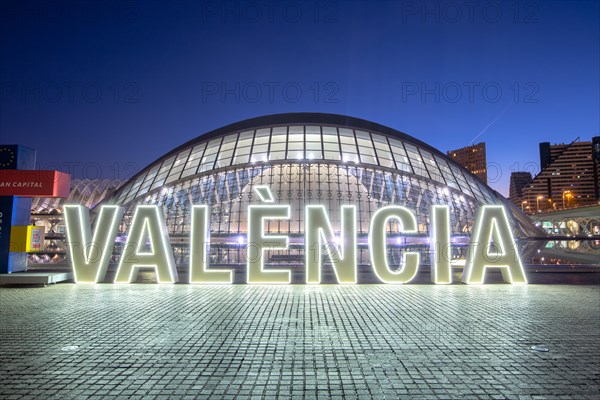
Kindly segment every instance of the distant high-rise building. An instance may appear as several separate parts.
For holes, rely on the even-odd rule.
[[[540,155],[541,171],[527,186],[523,191],[520,201],[527,201],[531,212],[542,211],[594,204],[600,200],[600,137],[595,137],[589,142],[575,141],[569,144],[550,145],[548,142],[540,144]]]
[[[563,144],[565,143],[551,145],[549,142],[544,142],[539,144],[540,154],[540,171],[542,171],[550,164],[555,161],[557,157],[561,155],[564,150],[570,146],[570,144]],[[574,142],[578,141],[576,139]]]
[[[594,190],[596,199],[600,199],[600,136],[592,137],[592,156],[594,168],[594,179],[595,185]]]
[[[543,142],[539,144],[540,162],[540,170],[544,170],[548,164],[550,164],[552,160],[551,151],[551,147],[550,142]],[[556,148],[560,145],[555,145],[555,149]]]
[[[453,160],[461,165],[481,179],[485,183],[487,184],[487,172],[486,149],[485,141],[477,144],[454,150],[448,151],[447,153]]]
[[[529,172],[512,172],[510,178],[510,186],[509,197],[510,201],[518,207],[521,207],[524,211],[526,206],[530,206],[522,203],[524,200],[522,200],[524,188],[525,190],[532,180],[532,174]]]

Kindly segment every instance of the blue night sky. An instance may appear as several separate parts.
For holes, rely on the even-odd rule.
[[[0,142],[38,148],[38,168],[73,170],[76,177],[124,178],[171,149],[207,131],[239,120],[267,114],[306,111],[344,114],[377,122],[410,134],[444,151],[483,141],[487,142],[490,185],[507,196],[510,169],[539,170],[538,142],[570,142],[579,136],[583,141],[599,134],[600,2],[416,2],[216,2],[27,2],[19,1],[0,5]]]

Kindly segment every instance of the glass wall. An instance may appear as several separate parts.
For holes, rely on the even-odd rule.
[[[290,250],[269,252],[269,262],[303,262],[304,209],[307,204],[322,204],[326,206],[334,231],[340,235],[340,206],[351,205],[358,207],[356,226],[359,237],[359,263],[368,263],[367,237],[371,218],[375,211],[386,205],[402,205],[415,212],[418,226],[418,235],[401,234],[398,222],[388,224],[390,262],[400,261],[402,251],[417,250],[421,252],[423,262],[428,262],[430,250],[429,238],[431,207],[437,204],[449,204],[451,211],[451,226],[456,256],[463,257],[477,209],[482,204],[502,204],[502,200],[488,187],[445,156],[404,135],[391,135],[348,126],[309,124],[283,124],[244,129],[205,139],[201,137],[148,167],[117,192],[111,202],[126,206],[126,212],[121,231],[126,235],[135,207],[140,204],[153,204],[162,206],[178,263],[184,264],[188,261],[191,207],[197,203],[211,206],[211,256],[213,263],[240,264],[245,262],[248,205],[260,203],[252,188],[257,185],[269,185],[277,204],[291,205],[291,219],[267,222],[266,231],[272,234],[284,234],[290,236]]]
[[[127,232],[135,207],[140,204],[154,204],[162,207],[178,263],[188,263],[189,246],[188,237],[191,227],[191,206],[197,204],[205,204],[211,206],[211,256],[214,264],[237,264],[245,262],[247,222],[247,207],[252,204],[260,204],[260,200],[253,190],[256,185],[266,185],[270,187],[276,204],[291,205],[291,219],[267,222],[264,230],[270,234],[284,234],[290,236],[290,250],[270,252],[268,262],[302,262],[304,253],[304,211],[307,204],[325,204],[336,236],[340,233],[340,211],[343,204],[357,207],[356,226],[359,237],[359,263],[368,263],[367,237],[371,219],[375,211],[386,205],[402,205],[414,211],[418,225],[418,235],[402,234],[400,225],[396,222],[388,223],[390,262],[395,259],[399,263],[401,252],[410,249],[421,251],[424,263],[428,261],[431,206],[437,204],[450,204],[452,232],[456,236],[468,236],[473,225],[477,202],[437,182],[366,166],[340,163],[303,161],[294,163],[274,162],[226,169],[213,173],[205,173],[153,192],[127,205],[122,232]]]

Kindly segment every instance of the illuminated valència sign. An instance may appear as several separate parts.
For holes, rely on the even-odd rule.
[[[338,283],[345,284],[357,283],[357,240],[356,207],[351,205],[341,206],[341,227],[338,238],[335,234],[325,206],[309,204],[305,206],[304,246],[305,262],[305,283],[310,284],[321,284],[322,259],[326,257],[330,261]],[[480,206],[474,225],[461,281],[470,284],[482,284],[487,268],[497,268],[501,270],[504,281],[515,284],[527,283],[522,265],[504,207],[499,205]],[[91,228],[88,210],[81,205],[66,205],[64,211],[71,261],[76,283],[95,283],[104,281],[123,212],[123,207],[106,205],[101,207],[93,234]],[[178,274],[161,207],[154,205],[139,205],[135,210],[124,248],[119,261],[114,283],[129,283],[135,281],[139,268],[154,268],[159,283],[174,283],[178,281]],[[285,235],[270,235],[265,232],[265,223],[270,220],[291,219],[290,205],[276,205],[268,187],[258,185],[255,190],[262,202],[271,204],[248,205],[248,216],[246,282],[250,284],[289,284],[291,280],[291,269],[264,267],[265,251],[288,249],[289,237]],[[370,264],[374,273],[382,283],[401,284],[410,282],[417,275],[421,255],[417,252],[404,252],[401,265],[390,265],[386,255],[387,246],[386,227],[390,221],[398,221],[403,233],[417,233],[417,222],[413,211],[401,206],[389,205],[379,209],[372,215],[368,237]],[[202,284],[231,284],[233,280],[233,269],[211,269],[208,255],[210,245],[209,206],[196,204],[192,207],[189,264],[189,283]],[[449,205],[432,206],[432,225],[430,241],[432,245],[431,279],[434,284],[452,284]]]

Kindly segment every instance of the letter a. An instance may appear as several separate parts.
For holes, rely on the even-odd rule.
[[[507,216],[503,206],[484,206],[479,209],[467,256],[467,260],[462,279],[465,284],[483,284],[486,268],[501,268],[502,275],[505,282],[516,284],[523,284],[527,283],[521,260],[518,253],[515,241],[511,232]],[[492,239],[494,248],[492,252]]]
[[[178,277],[172,250],[170,245],[163,214],[159,207],[154,205],[141,205],[136,208],[127,239],[115,278],[115,283],[129,283],[135,281],[139,267],[148,267],[156,269],[158,283],[177,283]],[[145,249],[148,242],[150,249]]]

